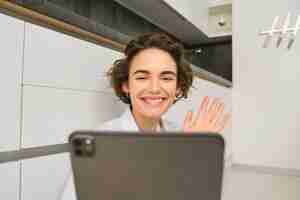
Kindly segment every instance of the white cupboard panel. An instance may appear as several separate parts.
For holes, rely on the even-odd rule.
[[[224,102],[225,106],[225,112],[231,113],[231,89],[223,87],[207,81],[195,77],[194,81],[193,86],[187,99],[184,99],[179,101],[173,105],[166,115],[166,118],[181,127],[183,123],[185,116],[188,111],[193,111],[194,115],[196,114],[202,100],[206,96],[213,98],[220,98]],[[227,159],[231,154],[232,150],[231,149],[231,122],[227,124],[227,125],[222,134],[224,137],[226,144],[226,148],[225,150]]]
[[[69,153],[63,153],[65,154],[60,154],[43,157],[32,159],[22,161],[22,187],[21,200],[39,200],[41,199],[46,200],[57,200],[61,199],[62,192],[68,176],[71,171],[71,166],[70,162]]]
[[[1,92],[0,109],[1,130],[0,151],[17,150],[19,143],[20,122],[21,88],[22,57],[23,46],[24,24],[23,22],[14,18],[4,15],[0,13],[0,25],[1,29],[0,46],[0,53],[1,57],[0,62],[0,88]]]
[[[179,13],[203,32],[208,35],[208,8],[209,2],[208,0],[202,1],[198,1],[188,0],[184,1],[168,0],[163,0],[170,6]]]
[[[0,195],[1,199],[10,200],[19,200],[19,170],[20,172],[19,167],[20,167],[18,162],[9,162],[11,163],[0,164]]]
[[[111,94],[92,92],[82,92],[70,90],[48,88],[29,86],[25,86],[24,89],[23,122],[22,147],[29,147],[54,144],[66,142],[69,135],[72,131],[79,129],[94,129],[101,123],[106,120],[108,120],[120,114],[124,107],[119,100],[118,100]]]
[[[24,78],[24,83],[28,84],[48,86],[62,88],[68,88],[97,91],[111,91],[109,84],[105,75],[106,72],[115,60],[122,57],[121,53],[84,41],[78,39],[58,32],[35,25],[26,23],[25,40]]]
[[[183,1],[169,0],[164,0],[164,1],[179,13],[199,29],[206,34],[209,35],[208,24],[208,12],[209,0],[200,1],[188,0]]]
[[[0,46],[0,53],[1,57],[0,62],[0,89],[2,92],[0,103],[0,110],[1,130],[0,151],[6,151],[17,150],[19,146],[20,130],[21,100],[21,83],[22,61],[24,27],[24,25],[22,21],[13,18],[0,13],[0,25],[1,29]],[[11,162],[9,163],[0,164],[0,199],[19,200],[19,162]]]
[[[231,35],[232,33],[232,3],[228,1],[222,3],[224,3],[225,4],[218,6],[209,8],[209,15],[208,22],[210,37],[215,37],[224,35]],[[223,20],[224,24],[221,26],[219,23],[221,19]],[[216,3],[218,2],[217,0]]]
[[[300,161],[299,157],[300,147],[300,105],[299,107],[300,97],[299,89],[300,81],[300,61],[299,56],[300,48],[299,37],[290,51],[286,49],[287,43],[285,38],[279,48],[276,48],[277,37],[274,37],[270,43],[268,48],[262,48],[264,38],[257,35],[261,29],[269,29],[275,16],[280,16],[283,20],[289,10],[294,16],[291,24],[295,24],[295,15],[300,13],[300,5],[297,12],[291,9],[291,5],[296,4],[297,0],[281,0],[272,2],[272,9],[268,9],[271,5],[266,1],[253,0],[251,1],[235,1],[233,10],[234,14],[234,27],[233,53],[234,57],[233,76],[233,156],[234,163],[283,169],[300,169]],[[255,15],[252,14],[255,9]]]

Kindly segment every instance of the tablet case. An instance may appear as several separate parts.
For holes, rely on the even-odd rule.
[[[224,141],[222,136],[218,134],[208,133],[197,133],[193,134],[171,133],[166,134],[148,133],[113,132],[77,131],[69,136],[69,141],[71,148],[71,159],[74,176],[75,186],[78,200],[202,200],[221,200],[221,195],[224,153]]]

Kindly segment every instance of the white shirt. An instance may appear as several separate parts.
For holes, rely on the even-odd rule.
[[[131,112],[129,108],[121,115],[121,116],[112,120],[106,122],[99,126],[96,130],[102,130],[121,131],[129,131],[136,132],[140,131]],[[63,188],[63,191],[61,200],[76,200],[76,195],[75,188],[73,180],[73,175],[71,171],[69,177],[68,175],[68,180],[66,181],[65,188]],[[164,119],[162,119],[162,125],[161,132],[168,131],[180,131],[179,127],[172,123]]]

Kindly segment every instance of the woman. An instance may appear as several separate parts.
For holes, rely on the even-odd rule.
[[[195,132],[221,132],[229,119],[229,115],[223,113],[224,107],[223,103],[218,99],[211,100],[207,97],[205,97],[194,117],[191,111],[187,113],[184,121],[181,127],[177,127],[173,124],[161,118],[165,114],[172,105],[182,98],[187,98],[193,79],[193,74],[190,66],[184,62],[183,47],[164,34],[148,34],[139,37],[128,44],[125,50],[125,58],[116,61],[108,73],[115,92],[121,101],[129,105],[128,108],[120,117],[107,122],[100,126],[98,130],[108,130],[150,132],[172,131]],[[72,177],[70,177],[63,195],[64,200],[76,199],[73,184]]]
[[[119,118],[106,123],[100,128],[118,130],[126,130],[129,124],[130,130],[139,131],[181,130],[185,132],[197,132],[202,131],[217,132],[221,132],[229,119],[229,114],[223,115],[224,106],[222,102],[218,99],[211,100],[207,97],[204,98],[195,116],[189,111],[186,116],[181,128],[177,128],[172,124],[162,119],[163,114],[177,101],[188,96],[188,92],[193,82],[193,74],[190,67],[184,60],[183,47],[164,34],[147,34],[139,37],[128,44],[125,50],[125,58],[116,61],[108,74],[110,78],[112,86],[116,94],[124,103],[129,104],[128,110]],[[123,129],[120,125],[126,121],[131,123],[126,123]]]

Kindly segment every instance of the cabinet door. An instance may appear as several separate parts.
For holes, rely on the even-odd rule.
[[[22,60],[23,45],[24,25],[22,21],[13,18],[0,13],[0,25],[1,29],[0,46],[0,53],[1,57],[0,62],[0,88],[1,92],[0,109],[1,130],[0,151],[6,151],[17,150],[19,147],[20,130],[21,100],[21,82]],[[19,196],[19,163],[15,162],[10,162],[12,163],[0,164],[0,195],[1,199],[17,200]]]
[[[287,39],[284,39],[279,48],[276,48],[277,36],[273,37],[268,48],[261,48],[265,38],[258,35],[259,31],[270,28],[274,17],[279,16],[284,20],[289,10],[293,16],[291,19],[291,25],[295,26],[296,15],[300,15],[300,5],[298,0],[280,0],[271,2],[267,1],[252,0],[250,1],[234,1],[233,8],[234,23],[233,48],[234,61],[233,70],[233,140],[234,164],[241,164],[265,167],[271,167],[271,169],[279,169],[296,170],[299,175],[300,165],[299,153],[300,151],[300,95],[299,91],[300,79],[300,39],[298,35],[295,42],[290,50],[287,50]]]
[[[108,120],[118,115],[122,112],[123,108],[121,104],[112,94],[108,94],[97,92],[89,92],[49,88],[30,86],[24,86],[23,123],[22,147],[24,148],[44,145],[55,144],[66,142],[69,134],[73,131],[79,129],[94,129],[105,120]],[[59,199],[71,171],[70,164],[69,153],[55,155],[31,159],[22,161],[22,200],[36,200],[41,199],[46,200]]]
[[[35,25],[26,22],[25,39],[24,75],[24,85],[37,85],[50,87],[67,88],[95,91],[111,91],[109,83],[106,78],[106,72],[116,59],[122,57],[121,53],[85,41]]]
[[[59,154],[48,156],[31,159],[26,160],[22,161],[22,185],[21,200],[39,200],[41,199],[46,200],[61,199],[62,192],[65,187],[68,178],[72,172],[69,153],[62,153],[64,154]]]
[[[32,86],[25,86],[24,89],[23,112],[23,122],[22,147],[24,148],[62,143],[67,142],[67,138],[72,131],[79,129],[91,129],[95,128],[104,121],[105,121],[120,115],[123,106],[120,101],[115,98],[113,94],[97,92],[82,91],[48,88]]]
[[[5,134],[1,134],[3,138],[0,141],[0,151],[15,150],[18,148],[19,142],[20,123],[20,119],[21,89],[21,84],[22,62],[23,43],[24,27],[24,23],[16,19],[0,14],[1,35],[0,40],[0,52],[1,56],[0,63],[0,82],[1,80],[0,89],[1,90],[0,117],[1,121],[6,123],[1,123],[1,131]]]
[[[175,103],[168,113],[166,114],[166,118],[174,123],[178,125],[178,127],[182,127],[185,116],[188,111],[193,111],[194,115],[196,114],[202,100],[206,96],[213,98],[220,98],[224,102],[225,106],[225,112],[231,113],[231,89],[223,87],[207,81],[195,77],[193,85],[189,94],[188,98],[179,101]],[[230,158],[232,150],[231,149],[231,122],[227,124],[227,125],[222,134],[226,142],[226,159]]]

